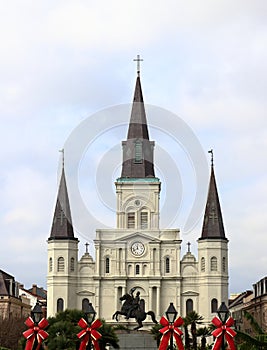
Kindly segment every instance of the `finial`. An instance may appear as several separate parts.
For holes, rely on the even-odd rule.
[[[86,248],[86,252],[88,255],[88,249],[89,243],[87,242],[85,244]]]
[[[62,149],[58,151],[62,153],[62,167],[64,170],[64,149]]]
[[[188,249],[187,253],[188,252],[189,254],[191,252],[190,249],[191,243],[189,242],[187,243]]]
[[[137,55],[137,58],[132,61],[136,61],[137,63],[137,74],[139,78],[140,75],[140,62],[144,60],[140,58],[140,55]]]
[[[211,153],[211,165],[213,168],[214,163],[213,150],[214,149],[212,149],[207,152],[210,153]]]

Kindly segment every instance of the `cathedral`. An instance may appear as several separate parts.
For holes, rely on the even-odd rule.
[[[128,130],[127,139],[122,142],[122,159],[121,176],[115,181],[116,193],[116,229],[97,229],[94,240],[95,258],[92,258],[87,249],[82,258],[78,258],[78,239],[75,235],[71,218],[71,205],[68,195],[68,183],[63,166],[51,231],[48,241],[47,314],[51,316],[66,309],[83,309],[90,301],[96,311],[98,318],[103,318],[109,323],[114,323],[112,316],[116,310],[120,310],[122,305],[120,297],[132,290],[140,296],[140,303],[145,311],[153,310],[158,321],[163,316],[171,301],[182,317],[193,310],[204,317],[204,323],[208,325],[222,302],[228,303],[228,240],[225,235],[222,216],[215,178],[213,161],[211,165],[210,179],[203,221],[202,230],[196,238],[198,246],[198,257],[193,256],[189,245],[185,255],[181,257],[181,247],[182,241],[179,229],[165,229],[160,227],[160,202],[161,180],[155,175],[154,162],[154,150],[155,142],[149,139],[149,125],[147,121],[139,72],[137,76]],[[134,320],[121,317],[120,321],[126,325]],[[143,322],[147,326],[151,325],[151,318]]]

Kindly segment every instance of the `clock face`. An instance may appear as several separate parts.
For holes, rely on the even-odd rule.
[[[134,242],[131,247],[131,251],[134,255],[139,256],[143,254],[145,250],[144,244],[140,242]]]

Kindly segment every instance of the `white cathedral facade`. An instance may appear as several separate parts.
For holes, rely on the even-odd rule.
[[[78,256],[78,240],[75,236],[71,219],[71,205],[69,201],[65,173],[63,167],[50,237],[48,238],[47,313],[49,317],[64,309],[82,309],[86,303],[91,302],[97,313],[97,317],[102,318],[111,323],[113,313],[121,308],[120,297],[134,288],[139,291],[145,311],[153,310],[158,321],[163,316],[171,301],[182,317],[193,310],[204,317],[204,322],[209,324],[221,302],[228,303],[228,240],[225,235],[213,166],[212,164],[207,200],[202,229],[198,237],[198,259],[191,253],[189,247],[186,254],[181,258],[181,247],[182,241],[179,229],[160,229],[160,199],[161,181],[154,174],[154,142],[150,141],[139,74],[138,73],[128,131],[127,140],[122,142],[123,156],[121,177],[115,182],[117,201],[117,227],[113,229],[97,229],[94,242],[95,259],[86,251],[79,261]],[[120,321],[126,324],[134,320],[121,317]],[[148,326],[152,321],[147,319],[144,323]]]

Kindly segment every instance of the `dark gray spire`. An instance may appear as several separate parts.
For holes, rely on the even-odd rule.
[[[205,239],[209,238],[213,239],[218,238],[228,240],[225,236],[223,221],[222,216],[219,199],[216,183],[213,164],[213,156],[212,158],[211,173],[209,187],[207,200],[204,218],[202,230],[202,234],[200,239]]]
[[[54,215],[51,231],[50,235],[49,240],[56,239],[65,239],[78,240],[74,237],[74,233],[72,223],[70,207],[67,189],[65,174],[64,168],[63,166],[62,173],[58,193]]]
[[[122,141],[123,151],[123,161],[121,177],[136,178],[155,177],[154,172],[153,156],[154,146],[154,142],[149,141],[148,129],[145,110],[140,78],[138,75],[136,83],[133,102],[130,121],[128,130],[127,141]]]

